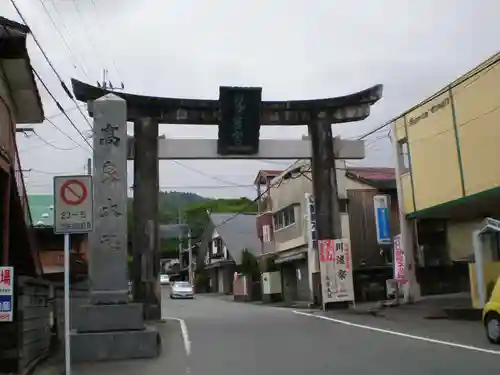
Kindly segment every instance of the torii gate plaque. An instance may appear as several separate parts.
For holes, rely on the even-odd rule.
[[[127,102],[127,121],[134,121],[134,136],[129,147],[128,158],[134,160],[134,233],[133,237],[134,259],[134,298],[147,304],[155,304],[154,285],[159,266],[157,259],[158,195],[158,159],[275,159],[312,158],[313,184],[317,216],[317,231],[318,239],[338,238],[342,237],[336,186],[335,158],[363,159],[364,155],[363,141],[332,140],[331,124],[364,120],[370,113],[370,107],[382,97],[382,85],[376,85],[370,88],[350,95],[325,99],[290,101],[261,101],[262,88],[220,87],[220,100],[181,99],[144,96],[118,92],[112,92]],[[213,125],[219,125],[219,140],[158,139],[158,123]],[[283,126],[304,125],[308,126],[310,140],[295,141],[265,140],[259,141],[260,125]],[[73,89],[76,99],[88,103],[91,116],[93,112],[92,102],[111,92],[104,89],[86,84],[77,80],[72,80]]]

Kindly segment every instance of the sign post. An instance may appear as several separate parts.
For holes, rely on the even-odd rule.
[[[14,308],[13,284],[14,280],[14,267],[0,267],[0,322],[13,322]]]
[[[320,266],[322,281],[323,310],[325,310],[327,303],[342,302],[354,302],[354,292],[352,270],[352,259],[349,239],[339,239],[337,240],[322,240],[318,241],[320,254]]]
[[[64,305],[65,327],[65,375],[71,375],[70,323],[70,234],[75,233],[90,233],[93,229],[93,206],[92,177],[88,175],[82,175],[80,176],[58,176],[54,178],[54,191],[55,199],[54,212],[55,216],[54,231],[57,234],[64,234]]]

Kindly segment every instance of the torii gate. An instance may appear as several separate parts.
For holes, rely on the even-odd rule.
[[[324,99],[289,101],[261,101],[262,88],[220,87],[220,100],[181,99],[144,96],[106,90],[72,79],[72,85],[76,99],[89,104],[89,114],[93,116],[93,101],[111,93],[125,100],[127,121],[134,122],[134,137],[128,140],[127,158],[134,161],[134,224],[133,243],[134,259],[133,270],[134,298],[149,304],[156,304],[153,292],[159,266],[157,259],[158,198],[159,180],[158,159],[312,159],[313,186],[315,198],[318,239],[341,238],[340,216],[336,188],[335,158],[346,159],[362,159],[365,155],[363,141],[335,139],[332,143],[331,124],[359,121],[369,117],[370,107],[382,97],[382,85],[377,85],[350,95]],[[179,124],[219,125],[219,139],[158,139],[158,123]],[[309,127],[309,139],[297,140],[259,140],[260,125],[279,126],[296,126],[305,124]]]

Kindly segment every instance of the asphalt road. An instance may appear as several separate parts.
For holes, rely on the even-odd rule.
[[[295,314],[289,309],[260,306],[226,301],[213,297],[199,296],[194,300],[169,300],[168,288],[164,288],[162,312],[164,318],[170,321],[170,327],[176,327],[180,332],[184,327],[185,334],[172,335],[176,341],[175,350],[180,353],[179,346],[184,345],[184,355],[176,355],[172,370],[164,369],[165,374],[178,374],[184,366],[186,373],[197,375],[274,375],[278,374],[301,375],[312,373],[359,375],[373,374],[394,375],[461,374],[500,374],[500,355],[423,341],[414,338],[391,335],[386,333]]]

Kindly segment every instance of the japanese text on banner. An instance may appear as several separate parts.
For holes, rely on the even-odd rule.
[[[405,256],[404,252],[402,248],[401,237],[400,235],[394,237],[394,279],[399,280],[405,280]]]
[[[334,241],[332,240],[322,240],[319,245],[320,255],[320,261],[322,262],[326,262],[333,261],[335,252],[334,251]]]
[[[335,266],[336,276],[337,280],[338,292],[344,293],[350,288],[346,284],[349,278],[351,270],[351,264],[349,242],[342,240],[335,240]]]

